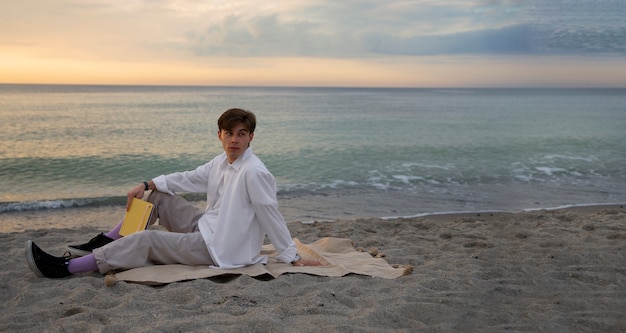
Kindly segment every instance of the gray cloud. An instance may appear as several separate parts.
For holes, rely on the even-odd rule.
[[[531,52],[529,42],[530,38],[529,33],[530,29],[524,25],[519,25],[499,29],[472,31],[453,34],[430,36],[420,36],[407,39],[400,39],[387,36],[379,37],[375,46],[369,50],[375,53],[383,53],[403,55],[429,55],[452,54],[489,54],[493,55],[520,54],[527,54]]]
[[[486,0],[478,1],[352,1],[317,3],[293,12],[246,16],[232,15],[198,30],[187,32],[188,47],[196,54],[202,56],[220,55],[245,57],[258,56],[369,57],[384,54],[419,56],[424,55],[462,55],[576,54],[625,53],[626,28],[622,18],[626,16],[626,7],[618,1],[582,0],[543,1]]]

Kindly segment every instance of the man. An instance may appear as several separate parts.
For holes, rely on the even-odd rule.
[[[151,224],[156,220],[169,231],[145,230],[123,237],[119,235],[121,221],[113,230],[95,237],[85,244],[68,246],[68,251],[79,258],[56,257],[44,252],[32,241],[27,241],[25,249],[28,264],[35,274],[43,277],[60,278],[83,272],[98,271],[103,274],[110,271],[160,264],[208,265],[223,268],[233,268],[267,262],[267,257],[259,255],[266,235],[277,250],[277,259],[297,266],[320,265],[319,261],[302,259],[298,254],[283,217],[278,210],[275,179],[253,152],[250,144],[254,137],[256,119],[254,113],[240,109],[229,109],[218,118],[218,137],[222,144],[224,152],[207,163],[191,171],[162,175],[135,187],[128,192],[127,211],[133,198],[143,198],[146,191],[151,191],[146,199],[154,204],[154,215]],[[201,211],[182,198],[174,194],[178,192],[207,192],[207,205],[205,211]]]

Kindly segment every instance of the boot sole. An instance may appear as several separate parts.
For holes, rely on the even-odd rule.
[[[38,269],[33,256],[32,249],[33,243],[30,239],[25,242],[25,253],[27,261],[28,264],[30,268],[37,276],[41,277],[45,277]]]

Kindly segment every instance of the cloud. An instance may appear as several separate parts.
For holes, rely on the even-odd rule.
[[[626,12],[623,0],[381,0],[298,0],[275,2],[263,2],[247,0],[213,1],[179,0],[137,0],[107,3],[99,1],[60,1],[54,5],[38,0],[25,0],[0,6],[0,43],[7,45],[35,41],[52,49],[60,45],[70,52],[84,56],[111,58],[194,56],[199,58],[220,57],[281,57],[370,58],[389,55],[412,56],[453,55],[578,55],[611,54],[624,55],[626,51],[626,26],[623,22]]]
[[[621,19],[626,16],[626,7],[616,1],[570,0],[548,2],[541,0],[525,1],[486,0],[482,1],[384,1],[300,2],[289,10],[263,11],[258,15],[233,14],[218,21],[209,23],[201,29],[191,29],[186,36],[187,47],[199,56],[213,56],[218,55],[244,57],[283,56],[297,56],[352,58],[392,55],[420,56],[425,55],[499,55],[566,54],[626,53],[624,39],[626,28]]]
[[[485,1],[471,2],[443,1],[344,1],[339,3],[332,2],[310,4],[301,2],[302,6],[283,11],[253,15],[234,14],[215,22],[211,22],[201,29],[191,30],[187,34],[189,48],[197,55],[204,56],[224,55],[229,56],[281,56],[344,57],[370,57],[382,54],[393,54],[406,55],[527,53],[527,28],[519,24],[518,9],[507,1]]]
[[[380,36],[375,44],[370,50],[376,53],[381,53],[401,55],[456,55],[469,54],[498,55],[527,54],[531,52],[529,41],[529,26],[521,25],[498,29],[490,29],[457,33],[444,35],[422,36],[404,39],[399,39],[388,36]]]

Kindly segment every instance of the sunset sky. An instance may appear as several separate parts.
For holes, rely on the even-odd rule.
[[[327,86],[416,87],[626,87],[626,6],[623,1],[611,0],[347,0],[336,1],[316,0],[266,1],[238,0],[20,0],[0,2],[0,83],[121,84],[180,85]]]

